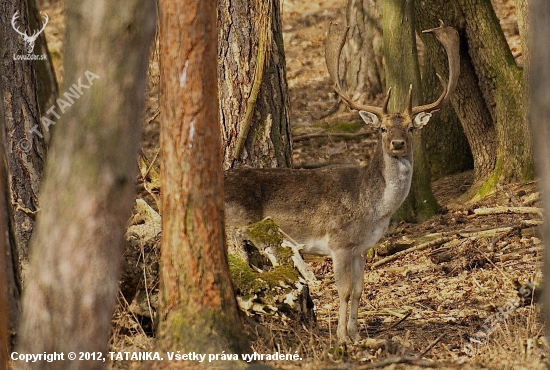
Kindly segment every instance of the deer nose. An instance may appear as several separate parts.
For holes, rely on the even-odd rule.
[[[402,150],[405,145],[405,141],[403,140],[392,140],[391,142],[393,150]]]

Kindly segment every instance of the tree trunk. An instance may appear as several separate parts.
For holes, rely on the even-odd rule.
[[[58,85],[55,73],[47,45],[45,34],[43,31],[38,37],[35,44],[36,53],[40,55],[47,55],[47,59],[39,61],[35,64],[37,79],[37,94],[41,115],[47,117],[48,119],[55,120],[53,113],[48,113],[48,110],[55,105],[58,97]],[[35,0],[27,0],[29,8],[29,21],[31,29],[40,29],[44,19],[40,15]],[[44,132],[47,144],[49,141],[51,132],[45,132]],[[56,126],[50,126],[50,131]]]
[[[522,71],[517,66],[507,44],[491,4],[489,0],[458,0],[454,2],[446,2],[442,7],[439,1],[429,0],[420,3],[417,12],[420,28],[433,27],[439,19],[443,19],[445,23],[458,29],[461,36],[461,73],[458,86],[451,98],[451,102],[461,122],[470,145],[474,159],[475,181],[473,188],[468,194],[476,199],[492,191],[498,182],[508,182],[532,178],[531,139],[526,120],[524,77]],[[437,57],[441,52],[436,51],[439,47],[427,37],[423,37],[429,54],[433,56],[436,71],[443,75],[446,69],[443,56]]]
[[[453,27],[458,30],[461,37],[460,64],[460,75],[456,91],[449,97],[454,113],[450,111],[450,107],[445,108],[432,119],[425,129],[425,146],[435,141],[440,143],[435,150],[429,150],[430,163],[434,164],[436,173],[451,173],[455,169],[469,167],[470,162],[468,153],[470,149],[473,161],[475,189],[480,187],[482,182],[488,178],[494,168],[496,148],[495,129],[490,114],[485,105],[481,91],[477,84],[477,80],[470,56],[467,51],[467,42],[464,36],[464,19],[461,11],[456,2],[446,2],[442,5],[434,0],[418,3],[415,12],[417,23],[417,31],[420,35],[425,46],[425,62],[427,66],[424,77],[424,90],[427,100],[433,99],[440,91],[440,83],[431,72],[432,68],[444,78],[448,77],[448,66],[444,50],[438,42],[430,35],[420,33],[421,30],[434,27],[439,23],[439,19],[443,19],[446,25]],[[460,133],[458,128],[455,124],[455,119],[459,120],[464,134]],[[468,144],[458,140],[462,135],[466,136]]]
[[[162,198],[162,231],[160,300],[158,312],[157,347],[162,350],[182,350],[203,353],[239,353],[249,348],[243,331],[228,269],[223,209],[224,205],[222,163],[218,114],[216,62],[216,2],[212,0],[160,0],[160,14],[161,132],[162,159],[161,164]],[[226,362],[230,368],[236,363]],[[162,361],[155,366],[163,367]]]
[[[389,105],[389,110],[395,112],[402,112],[406,110],[409,85],[413,84],[413,105],[418,105],[422,97],[414,27],[414,1],[406,0],[384,0],[383,7],[384,54],[386,59],[386,82],[388,87],[392,87],[392,95]],[[425,161],[422,148],[421,133],[415,133],[414,150],[413,178],[410,193],[405,201],[393,218],[397,220],[404,220],[408,222],[420,222],[434,215],[439,207],[431,190],[429,170]]]
[[[423,128],[421,138],[425,156],[431,175],[431,182],[446,176],[466,171],[474,168],[474,162],[471,150],[466,136],[459,120],[451,105],[445,107],[440,111],[433,115],[428,125]],[[440,92],[441,86],[434,73],[425,73],[422,83],[426,101],[436,101]]]
[[[8,269],[8,263],[7,259],[11,255],[9,241],[9,215],[7,177],[7,171],[5,157],[5,150],[3,133],[0,129],[0,226],[0,370],[7,370],[10,359],[8,354],[11,352],[10,339],[10,308],[8,290],[9,292]],[[4,121],[3,103],[0,99],[0,123]],[[2,30],[0,28],[0,40],[4,40]],[[2,81],[0,78],[0,94],[3,90],[2,85]]]
[[[550,147],[548,143],[550,139],[550,126],[547,121],[550,116],[550,86],[548,82],[550,78],[550,55],[547,48],[550,37],[550,9],[546,0],[529,0],[529,14],[531,26],[531,43],[528,47],[531,51],[531,64],[529,85],[531,101],[530,110],[530,118],[531,130],[537,134],[533,136],[533,143],[535,154],[535,162],[537,173],[539,177],[539,184],[543,206],[547,215],[550,211]],[[543,307],[547,330],[549,333],[550,325],[550,253],[550,223],[547,216],[541,228],[545,247],[544,274],[544,294]]]
[[[43,137],[43,127],[40,121],[40,108],[37,92],[37,82],[35,65],[42,61],[14,60],[14,55],[21,56],[26,56],[25,43],[12,27],[11,22],[15,13],[20,12],[16,22],[20,31],[25,32],[29,23],[26,0],[0,3],[0,26],[5,37],[5,44],[2,52],[3,76],[10,76],[4,82],[3,100],[4,104],[4,124],[8,170],[10,190],[10,205],[13,209],[10,216],[15,229],[14,233],[16,246],[20,262],[23,267],[27,265],[28,257],[28,246],[34,225],[34,213],[39,207],[38,195],[40,182],[43,174],[46,151],[46,143]]]
[[[497,182],[523,181],[533,179],[533,170],[531,140],[526,114],[526,93],[523,72],[517,66],[506,41],[490,0],[457,0],[465,15],[468,47],[484,98],[495,123],[498,144],[496,154],[496,163],[493,173],[481,191],[480,195],[495,187]]]
[[[289,106],[285,59],[282,35],[279,0],[254,1],[250,0],[220,0],[218,8],[218,41],[219,45],[218,58],[219,62],[218,66],[220,110],[220,118],[224,151],[223,165],[225,169],[231,168],[238,162],[255,167],[291,167],[292,163],[289,118]]]
[[[30,272],[24,296],[18,353],[64,352],[66,361],[68,351],[106,353],[115,303],[126,222],[132,208],[135,191],[136,163],[141,127],[140,119],[143,106],[149,50],[155,31],[155,1],[129,1],[122,2],[74,0],[67,3],[67,41],[65,51],[65,66],[64,91],[68,91],[71,86],[78,97],[60,118],[60,128],[52,140],[41,197],[42,210],[37,220],[37,227],[33,237]],[[67,361],[25,363],[17,361],[16,368],[104,368],[104,363],[97,361]]]
[[[342,60],[341,64],[343,87],[347,95],[359,103],[364,104],[374,99],[380,94],[384,92],[384,85],[383,44],[381,24],[381,8],[379,0],[348,0],[346,11],[346,22],[349,29],[348,37],[342,51]]]

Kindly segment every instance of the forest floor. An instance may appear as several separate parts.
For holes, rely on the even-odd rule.
[[[311,288],[318,324],[313,328],[266,319],[262,323],[261,335],[254,334],[256,326],[247,324],[257,353],[299,353],[301,361],[274,361],[266,363],[280,369],[365,369],[373,367],[388,369],[418,369],[426,367],[480,369],[544,369],[548,364],[549,347],[545,340],[540,309],[524,292],[541,281],[542,246],[536,226],[542,218],[533,207],[541,207],[536,183],[501,186],[498,192],[474,204],[463,204],[457,199],[467,190],[471,180],[471,172],[447,177],[432,183],[433,191],[442,207],[438,215],[420,224],[401,223],[393,226],[381,242],[394,246],[407,246],[434,241],[424,249],[402,252],[395,260],[381,263],[386,256],[381,249],[367,265],[359,316],[361,343],[335,352],[338,301],[330,259],[308,260],[320,284]],[[324,60],[323,40],[329,22],[344,23],[345,0],[283,0],[283,25],[291,108],[291,120],[294,137],[309,133],[328,134],[315,139],[294,140],[293,155],[295,164],[338,162],[366,163],[372,154],[374,133],[346,140],[330,135],[331,129],[322,118],[336,103]],[[121,303],[114,317],[115,328],[111,345],[113,351],[145,351],[153,348],[151,323],[138,320],[120,294]],[[63,1],[42,1],[38,4],[51,17],[46,32],[58,75],[62,76]],[[149,102],[145,116],[143,152],[151,160],[158,151],[158,83],[152,78],[149,85]],[[514,55],[520,57],[519,34],[512,0],[492,0]],[[140,363],[120,362],[112,364],[114,368],[138,368]],[[476,210],[484,207],[493,208],[493,213],[487,215],[475,214]],[[136,270],[136,280],[143,276],[141,264]],[[152,77],[159,73],[153,62],[150,70]],[[494,207],[513,207],[502,213]],[[525,207],[529,213],[519,213],[518,207]]]

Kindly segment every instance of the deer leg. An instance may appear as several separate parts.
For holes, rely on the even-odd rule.
[[[350,267],[351,259],[348,250],[339,250],[333,254],[333,265],[336,285],[339,297],[339,315],[337,333],[338,341],[341,343],[345,343],[349,342],[349,338],[347,328],[347,314],[348,304],[352,290],[352,283],[350,275]]]
[[[362,294],[363,286],[364,272],[365,258],[360,254],[358,255],[354,255],[351,264],[351,295],[350,299],[351,299],[349,319],[347,327],[350,339],[355,342],[358,339],[357,336],[358,331],[357,326],[357,321],[359,301]]]

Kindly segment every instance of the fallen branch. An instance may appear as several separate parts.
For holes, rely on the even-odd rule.
[[[401,256],[408,253],[422,250],[448,242],[455,238],[449,236],[445,236],[425,243],[420,244],[416,246],[400,252],[398,252],[393,255],[387,257],[376,262],[372,264],[371,268],[375,268],[387,263],[393,261],[397,259]]]
[[[357,370],[365,370],[369,369],[386,367],[386,366],[394,364],[407,364],[417,366],[430,368],[451,367],[457,367],[460,365],[450,363],[436,362],[431,360],[421,359],[417,357],[413,356],[392,356],[380,361],[372,362],[372,363],[356,367]]]
[[[437,338],[423,351],[417,356],[420,358],[421,358],[427,354],[433,347],[443,339],[446,334],[442,334]]]
[[[514,207],[498,206],[500,207],[487,208],[486,207],[474,209],[474,214],[467,216],[470,218],[482,215],[505,214],[533,214],[542,217],[542,208],[536,207]]]
[[[307,162],[295,165],[294,168],[297,169],[313,169],[331,166],[336,165],[348,165],[353,164],[350,162],[336,160],[338,161],[317,162]]]
[[[329,132],[321,132],[319,133],[304,134],[292,138],[293,142],[303,141],[316,138],[333,138],[350,139],[359,138],[365,136],[369,136],[373,134],[370,132],[345,133]],[[368,140],[364,142],[368,144],[373,144],[377,143],[377,140]]]
[[[503,227],[491,229],[486,229],[470,231],[459,232],[458,235],[465,238],[472,237],[481,238],[485,238],[494,237],[499,234],[504,233],[510,233],[515,229],[519,228],[515,226],[506,226],[508,227]]]
[[[406,320],[412,313],[413,312],[411,308],[402,318],[385,330],[386,331],[390,330],[396,327]]]

